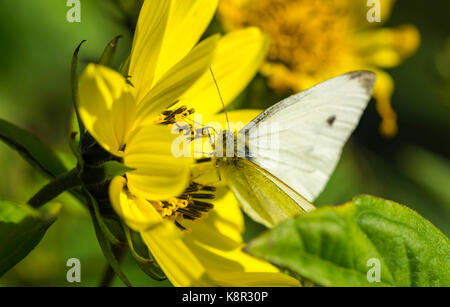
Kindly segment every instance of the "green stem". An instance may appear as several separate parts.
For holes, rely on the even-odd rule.
[[[108,263],[103,274],[101,281],[99,285],[101,287],[110,287],[112,283],[114,278],[116,275],[113,269],[109,263]],[[120,264],[125,254],[125,249],[120,247],[112,247],[117,250],[116,251],[116,255],[118,263]]]
[[[79,174],[79,170],[76,168],[72,170],[57,177],[52,181],[45,186],[27,202],[29,205],[35,208],[39,208],[53,199],[65,191],[73,188],[78,186],[82,184]]]
[[[115,276],[115,273],[111,266],[108,263],[107,266],[103,274],[102,279],[99,286],[102,287],[110,287]]]

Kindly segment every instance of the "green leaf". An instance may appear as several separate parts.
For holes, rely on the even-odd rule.
[[[1,276],[23,259],[27,255],[32,251],[41,240],[47,230],[54,222],[60,210],[60,205],[53,203],[46,206],[40,210],[36,210],[24,204],[17,204],[7,201],[0,201],[0,276]]]
[[[318,285],[327,286],[450,286],[450,243],[448,238],[420,215],[408,208],[391,201],[384,200],[369,196],[359,196],[349,203],[336,207],[325,207],[285,222],[251,242],[247,248],[247,252],[282,267],[287,268]],[[380,262],[380,282],[368,282],[368,271],[375,267],[369,263],[375,259]]]
[[[10,203],[11,202],[2,201],[0,204],[0,222],[5,223],[12,223],[17,224],[19,223],[28,216],[30,216],[39,218],[40,216],[38,212],[27,205]]]
[[[51,149],[45,145],[37,138],[28,132],[4,120],[0,119],[0,140],[4,142],[19,153],[24,158],[33,166],[35,167],[48,177],[53,178],[67,171],[66,167]]]
[[[97,166],[86,166],[83,171],[83,182],[87,185],[101,184],[107,181],[111,180],[117,176],[123,175],[127,172],[134,169],[127,167],[122,163],[117,161],[109,161]]]

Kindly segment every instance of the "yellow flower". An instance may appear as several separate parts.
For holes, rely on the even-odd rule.
[[[371,70],[377,72],[377,82],[374,93],[377,103],[377,109],[382,119],[380,130],[383,135],[391,137],[397,133],[396,114],[391,105],[391,98],[394,87],[393,79],[381,68],[390,68],[398,65],[406,58],[412,55],[418,47],[420,38],[417,29],[412,25],[400,26],[392,29],[374,27],[380,23],[368,23],[366,16],[370,8],[366,6],[366,1],[343,0],[339,1],[331,0],[322,1],[312,0],[223,0],[219,9],[221,20],[228,31],[250,25],[259,27],[271,37],[271,46],[268,59],[261,72],[268,77],[270,86],[277,91],[292,90],[296,92],[304,90],[322,81],[349,71],[363,69]],[[393,0],[381,0],[381,22],[387,20],[394,2]]]
[[[224,93],[224,99],[228,104],[242,91],[258,70],[267,51],[267,40],[258,29],[252,28],[233,32],[220,39],[216,36],[197,43],[215,13],[219,1],[207,0],[146,0],[142,8],[135,35],[130,61],[129,75],[126,79],[117,72],[102,66],[91,64],[87,67],[80,78],[79,113],[88,131],[105,150],[122,160],[126,166],[134,169],[113,179],[109,188],[111,205],[128,226],[141,234],[150,251],[174,286],[220,286],[244,285],[298,286],[298,281],[281,273],[274,266],[245,254],[242,250],[243,217],[231,192],[215,199],[215,187],[197,183],[191,174],[193,158],[175,158],[172,152],[172,143],[177,135],[170,134],[170,126],[182,121],[195,111],[211,117],[222,109],[217,92],[208,68],[212,67]],[[242,112],[241,116],[247,116],[250,112]]]

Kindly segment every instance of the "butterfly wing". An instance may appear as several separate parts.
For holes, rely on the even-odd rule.
[[[273,106],[264,112],[246,126],[240,133],[245,135],[247,142],[246,153],[238,153],[247,157],[251,161],[282,181],[308,200],[313,201],[323,189],[336,166],[341,154],[344,145],[356,127],[364,110],[369,102],[375,82],[375,74],[367,71],[356,71],[328,80],[301,93],[288,98]]]
[[[285,184],[280,180],[251,162],[243,158],[237,158],[230,162],[220,163],[219,168],[221,175],[226,181],[233,192],[241,204],[245,212],[254,220],[270,228],[290,217],[295,216],[313,210],[314,206]]]

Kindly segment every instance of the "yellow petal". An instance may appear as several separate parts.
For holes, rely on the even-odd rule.
[[[274,272],[262,271],[262,267],[254,272],[250,271],[245,273],[233,271],[222,271],[218,274],[212,278],[214,283],[218,284],[223,287],[300,287],[301,285],[299,281],[285,274],[278,272],[280,271]],[[236,254],[237,257],[240,257],[240,254]],[[240,252],[242,256],[243,252]],[[248,257],[246,254],[244,257]]]
[[[150,200],[165,200],[172,197],[179,196],[187,188],[189,180],[192,158],[184,157],[177,158],[172,151],[172,143],[178,137],[183,137],[171,133],[168,127],[153,125],[148,125],[137,129],[135,133],[131,138],[125,150],[124,161],[125,165],[136,170],[127,172],[128,186],[132,194]]]
[[[213,201],[214,209],[208,214],[207,218],[199,221],[190,222],[186,220],[182,224],[195,232],[194,236],[198,238],[202,235],[202,240],[209,245],[221,249],[229,250],[235,248],[237,244],[243,243],[241,234],[244,232],[245,228],[243,215],[237,200],[233,193],[227,188],[222,188],[217,190],[218,197]],[[221,235],[222,240],[217,240],[217,234]]]
[[[162,217],[150,203],[144,199],[132,195],[126,191],[126,179],[123,177],[117,177],[112,180],[109,189],[109,194],[111,203],[114,209],[117,213],[126,223],[129,227],[136,231],[144,230],[155,227],[163,222]]]
[[[167,72],[143,99],[139,106],[139,121],[143,124],[150,123],[163,111],[175,103],[185,91],[189,89],[197,80],[209,67],[213,59],[217,43],[219,37],[215,35],[203,41],[199,44],[182,60]]]
[[[286,275],[280,273],[278,269],[271,265],[248,255],[241,251],[243,246],[240,234],[243,230],[243,218],[233,194],[229,193],[215,203],[215,208],[205,221],[200,221],[196,223],[187,223],[192,229],[192,234],[185,234],[180,238],[174,230],[163,231],[158,227],[149,231],[142,232],[141,234],[146,244],[171,282],[176,286],[299,286],[298,281]]]
[[[179,230],[172,228],[169,229],[160,227],[155,227],[157,228],[140,233],[145,243],[168,278],[174,286],[182,287],[195,286],[207,286],[205,279],[207,280],[207,276],[205,276],[205,270],[203,266],[187,247],[179,236]]]
[[[217,48],[215,59],[212,65],[212,70],[219,86],[225,105],[231,103],[236,97],[248,84],[256,74],[265,58],[268,48],[268,40],[266,36],[262,34],[260,30],[256,28],[248,28],[246,29],[232,32],[223,37],[220,41]],[[199,113],[206,114],[213,114],[218,112],[223,109],[222,104],[219,98],[219,94],[215,85],[209,69],[182,98],[180,104],[192,107]]]
[[[136,107],[131,87],[126,82],[123,76],[111,69],[100,65],[89,64],[80,77],[78,106],[80,115],[84,124],[89,132],[103,148],[115,155],[120,156],[119,150],[126,142],[130,132],[134,124],[136,116]]]
[[[141,9],[136,29],[130,60],[130,68],[129,70],[130,80],[137,90],[136,100],[139,101],[149,92],[152,87],[155,73],[155,68],[160,55],[161,47],[169,15],[172,0],[167,0],[163,1],[157,0],[149,0],[145,1]]]
[[[420,35],[416,27],[409,25],[405,25],[390,29],[386,28],[368,31],[359,34],[356,38],[357,45],[360,53],[364,58],[367,64],[369,64],[380,67],[393,67],[398,65],[405,59],[415,53],[420,44]]]
[[[245,230],[244,217],[241,210],[240,206],[235,196],[231,191],[227,190],[225,194],[213,202],[214,206],[214,212],[217,216],[217,219],[210,218],[215,228],[219,230],[223,235],[228,236],[236,242],[242,243],[242,237],[240,236]]]
[[[184,240],[186,245],[195,256],[203,265],[210,279],[204,279],[208,286],[225,286],[229,287],[250,286],[256,287],[269,286],[275,287],[280,286],[290,286],[288,287],[300,286],[299,282],[295,279],[282,273],[274,266],[264,261],[251,256],[243,252],[244,245],[238,245],[237,243],[233,249],[226,250],[214,248],[194,239],[189,233]],[[220,240],[226,239],[214,232],[211,235],[211,239]]]
[[[397,115],[391,104],[391,99],[394,89],[394,82],[391,76],[387,73],[383,71],[379,70],[373,69],[376,73],[377,79],[374,90],[373,95],[376,100],[376,107],[378,112],[381,117],[382,121],[380,125],[380,131],[382,135],[389,138],[394,137],[397,133],[398,129],[397,124]]]
[[[210,286],[216,285],[225,286],[299,286],[299,282],[293,278],[281,273],[276,267],[264,261],[251,256],[243,252],[244,245],[240,234],[243,230],[242,214],[238,212],[239,208],[236,200],[227,197],[228,202],[215,202],[215,207],[205,220],[197,223],[186,223],[192,230],[192,232],[184,236],[183,240],[195,256],[202,264],[211,280]]]
[[[156,69],[154,83],[156,83],[166,72],[187,55],[199,40],[209,24],[214,15],[218,4],[218,0],[172,0],[171,10],[166,28]]]

